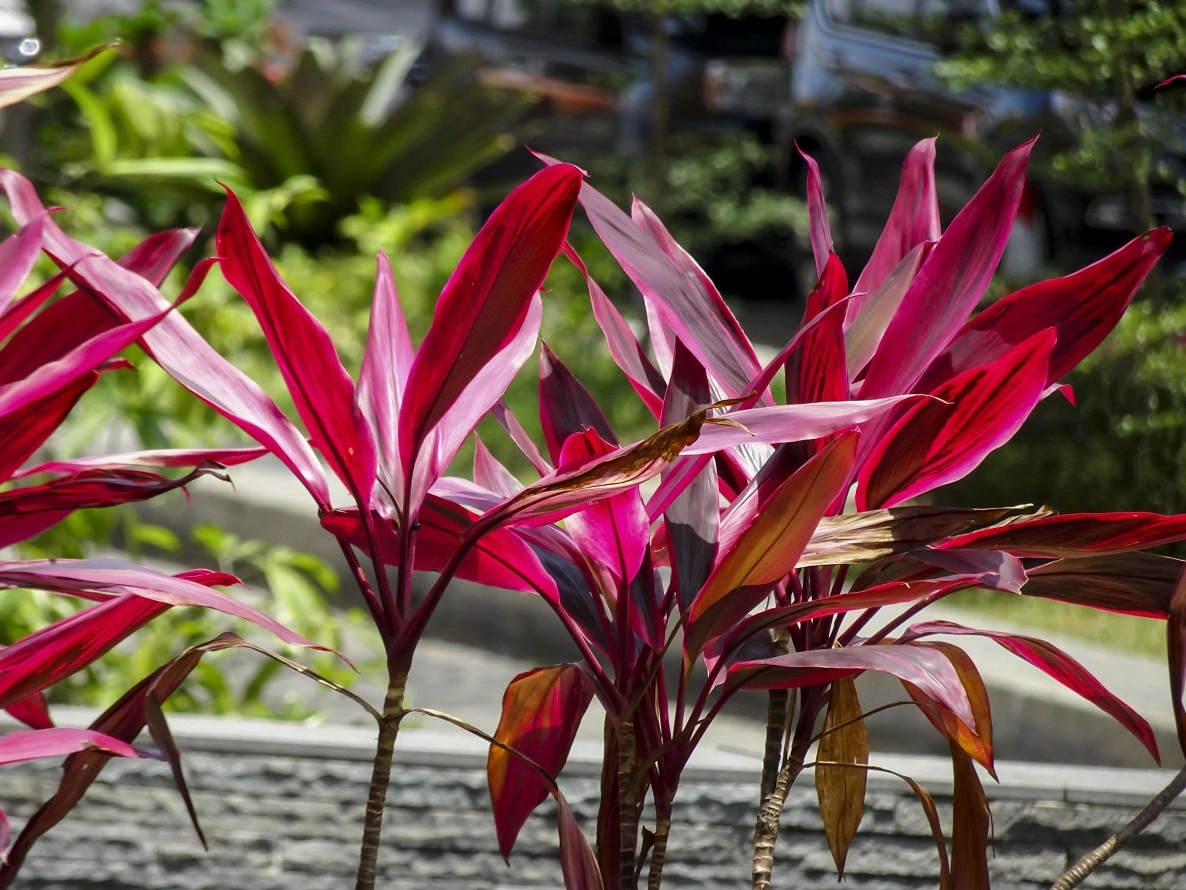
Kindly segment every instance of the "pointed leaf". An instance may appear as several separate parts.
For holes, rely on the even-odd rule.
[[[407,477],[424,440],[482,369],[509,343],[523,324],[531,302],[564,243],[582,179],[581,171],[569,165],[558,165],[541,171],[519,187],[497,208],[468,249],[437,302],[432,325],[413,362],[399,421],[401,459]]]
[[[585,183],[580,189],[580,202],[598,235],[634,284],[661,312],[664,320],[696,356],[729,397],[743,396],[749,382],[761,369],[734,317],[708,296],[697,279],[687,274],[664,253],[651,234],[637,225],[610,200]]]
[[[136,758],[143,756],[141,752],[128,743],[93,730],[69,728],[65,727],[13,732],[0,736],[0,766],[41,758],[62,756],[89,749],[96,749],[116,756]]]
[[[881,288],[896,267],[921,244],[939,239],[941,232],[939,211],[934,172],[935,138],[923,139],[911,149],[904,161],[899,189],[885,227],[854,288],[857,297],[850,303],[847,326],[860,316],[872,294]]]
[[[1179,577],[1171,602],[1167,624],[1167,648],[1170,679],[1171,699],[1179,745],[1186,755],[1186,705],[1183,701],[1183,695],[1186,688],[1186,570]]]
[[[678,244],[654,212],[636,197],[632,200],[631,216],[634,222],[651,236],[659,249],[683,274],[693,280],[699,287],[703,300],[707,302],[712,314],[720,318],[729,331],[729,335],[749,363],[756,367],[758,363],[756,353],[747,335],[727,305],[716,287],[696,261]],[[674,347],[671,352],[674,356]]]
[[[994,525],[1017,511],[1012,508],[976,509],[920,506],[895,508],[825,517],[821,520],[798,563],[799,567],[866,563],[885,556],[918,550],[971,529]],[[958,541],[973,537],[974,533],[953,539]]]
[[[724,633],[767,596],[772,586],[792,571],[819,521],[831,504],[848,487],[859,435],[851,431],[842,435],[809,461],[774,492],[729,549],[723,549],[711,574],[689,608],[684,641],[685,665],[690,665],[707,643]]]
[[[474,482],[504,499],[517,495],[524,487],[490,452],[479,437],[475,436]]]
[[[10,716],[33,729],[43,729],[52,728],[54,724],[48,709],[48,701],[43,692],[37,692],[19,701],[15,702],[4,709]]]
[[[367,339],[356,394],[357,408],[369,423],[374,437],[379,478],[393,494],[404,490],[403,468],[398,449],[398,418],[414,353],[404,316],[399,301],[389,260],[381,251],[377,259],[376,281]]]
[[[375,472],[375,449],[370,430],[354,406],[355,387],[323,325],[303,306],[279,276],[249,222],[237,196],[227,188],[227,200],[215,237],[223,276],[251,307],[313,444],[361,505],[368,503]]]
[[[849,399],[849,387],[842,314],[837,311],[829,313],[808,334],[801,347],[788,358],[785,370],[788,403],[810,403],[843,401]],[[804,321],[808,322],[820,316],[847,294],[847,279],[840,259],[832,253],[827,259],[818,284],[809,296]]]
[[[80,377],[53,395],[0,418],[0,480],[7,480],[17,468],[39,449],[58,428],[82,395],[98,381],[100,374],[95,371]]]
[[[491,409],[491,413],[541,477],[548,475],[553,472],[553,468],[542,456],[537,447],[513,413],[500,399]]]
[[[542,319],[542,299],[538,293],[531,297],[521,325],[501,350],[482,368],[465,388],[460,397],[425,437],[411,478],[407,482],[413,514],[424,494],[441,476],[479,422],[500,398],[534,350]]]
[[[267,455],[267,450],[261,447],[232,448],[163,449],[90,456],[63,460],[53,460],[20,470],[9,478],[14,479],[49,473],[76,473],[91,470],[104,470],[127,467],[161,467],[184,468],[210,463],[225,467],[239,465]]]
[[[1156,740],[1148,723],[1130,707],[1110,692],[1080,663],[1051,643],[1034,637],[975,629],[947,621],[933,621],[912,625],[903,639],[935,634],[983,636],[992,639],[1004,648],[1036,667],[1066,687],[1114,718],[1140,741],[1156,760],[1160,761]]]
[[[160,703],[155,694],[150,693],[145,697],[144,704],[145,722],[151,736],[169,764],[174,779],[174,783],[182,798],[192,825],[204,849],[208,851],[209,845],[200,824],[181,765],[180,754],[174,741]]]
[[[1164,619],[1169,615],[1173,594],[1184,564],[1182,560],[1143,552],[1131,552],[1113,555],[1057,560],[1027,571],[1027,581],[1022,591],[1024,595],[1041,597],[1103,610],[1144,617]]]
[[[778,689],[811,686],[870,670],[890,675],[911,683],[950,710],[969,726],[974,725],[974,718],[960,679],[950,661],[940,651],[897,645],[860,645],[841,648],[810,650],[735,664],[728,671],[730,688]]]
[[[561,449],[569,436],[593,429],[601,439],[616,446],[619,442],[603,412],[587,389],[557,357],[544,342],[540,350],[540,377],[539,392],[540,420],[549,454],[554,463],[562,463],[560,456]]]
[[[46,216],[38,216],[0,244],[0,316],[6,313],[14,296],[31,271],[40,252]]]
[[[950,745],[954,780],[952,820],[953,824],[951,870],[953,886],[962,890],[990,890],[987,857],[987,846],[991,825],[991,816],[983,788],[972,759],[953,742]]]
[[[559,835],[561,867],[565,890],[603,890],[603,883],[596,856],[587,838],[581,830],[568,802],[563,796],[557,795],[557,814]]]
[[[110,46],[100,46],[79,57],[61,61],[45,62],[19,67],[10,67],[0,70],[0,109],[23,101],[36,94],[61,84],[72,76],[82,65],[99,54],[107,50]]]
[[[1047,381],[1052,384],[1062,378],[1102,342],[1118,322],[1156,262],[1167,251],[1173,234],[1163,227],[1142,235],[1103,259],[1068,276],[1036,283],[1001,299],[971,319],[929,368],[922,385],[929,389],[957,373],[995,360],[1013,347],[1046,328],[1055,327],[1059,336],[1053,351]]]
[[[832,682],[825,725],[817,750],[818,765],[815,770],[815,782],[820,813],[831,853],[839,876],[843,877],[847,853],[863,816],[867,775],[865,769],[857,768],[868,764],[869,741],[854,681],[851,677],[843,677]],[[853,767],[829,766],[824,762],[855,765]]]
[[[174,312],[144,336],[143,345],[159,364],[179,382],[278,456],[308,488],[319,504],[329,505],[328,487],[324,473],[304,438],[255,383],[214,351],[183,317]],[[88,292],[125,318],[140,319],[163,311],[169,304],[151,283],[81,243],[65,236],[51,220],[46,224],[45,249],[61,267],[71,267],[71,277]],[[0,171],[0,188],[6,193],[16,219],[23,223],[46,211],[28,181],[12,171]]]
[[[979,548],[1004,550],[1021,557],[1072,558],[1083,556],[1114,554],[1157,547],[1186,540],[1186,514],[1168,516],[1152,513],[1120,512],[1093,514],[1064,514],[1014,522],[1003,526],[973,531],[950,539],[939,545],[944,548]]]
[[[992,740],[991,710],[987,690],[980,673],[971,659],[962,649],[949,643],[918,641],[912,645],[928,646],[943,652],[951,662],[958,673],[972,709],[975,725],[970,727],[936,704],[917,688],[908,683],[904,683],[905,688],[914,700],[919,703],[921,712],[947,739],[958,746],[996,778]]]
[[[554,601],[557,597],[555,584],[529,546],[515,533],[505,529],[495,529],[484,534],[463,561],[457,571],[458,578],[505,589],[539,593]],[[421,525],[416,538],[415,569],[427,571],[441,571],[457,550],[461,538],[473,525],[476,517],[466,509],[434,495],[428,495],[417,518]],[[356,509],[334,510],[322,517],[321,526],[337,537],[361,549],[367,548],[367,538]],[[398,566],[400,559],[400,537],[391,523],[376,514],[375,521],[380,557],[385,565]]]
[[[603,332],[612,358],[625,375],[648,409],[656,416],[660,414],[666,382],[644,351],[631,328],[601,288],[588,274],[586,266],[570,244],[565,243],[564,254],[569,258],[585,278],[590,297],[594,316]]]
[[[847,367],[850,379],[855,380],[868,364],[875,353],[891,321],[898,311],[918,271],[929,255],[933,242],[926,242],[913,248],[889,273],[874,293],[863,295],[855,293],[848,302],[848,319],[844,337]],[[860,301],[857,310],[852,307]]]
[[[939,240],[910,287],[868,367],[861,395],[868,399],[908,391],[931,362],[947,346],[983,296],[1008,240],[1022,195],[1026,165],[1033,144],[1031,140],[1008,154]]]
[[[1036,406],[1044,389],[1050,353],[1056,338],[1053,330],[1048,329],[1023,343],[992,364],[960,374],[932,393],[943,402],[930,400],[913,405],[872,450],[862,468],[857,493],[858,510],[892,506],[959,479],[971,472],[989,453],[1009,440]]]
[[[562,770],[584,714],[593,696],[593,689],[584,670],[573,663],[546,668],[539,668],[517,675],[508,686],[503,696],[502,711],[495,738],[533,760],[555,777]],[[549,796],[549,790],[534,770],[502,748],[492,746],[488,757],[487,774],[500,850],[504,858],[509,857],[519,832],[532,812]]]
[[[680,608],[686,609],[709,575],[716,557],[719,525],[719,496],[714,465],[709,461],[663,513],[672,570]],[[681,341],[677,341],[671,378],[664,401],[661,419],[663,426],[679,422],[690,416],[701,406],[711,401],[711,387],[706,372]]]
[[[830,255],[834,250],[828,215],[823,192],[821,176],[817,162],[796,146],[797,151],[807,167],[807,199],[809,219],[809,234],[817,275],[822,275]]]
[[[163,283],[168,274],[184,254],[193,244],[200,231],[195,228],[167,230],[150,235],[130,250],[118,261],[120,265],[143,277],[158,287]]]
[[[584,555],[596,565],[607,567],[622,584],[629,584],[640,571],[649,542],[649,522],[640,492],[635,487],[596,501],[566,518],[566,528]],[[598,436],[594,429],[568,437],[560,454],[561,466],[586,463],[614,452],[614,448]]]

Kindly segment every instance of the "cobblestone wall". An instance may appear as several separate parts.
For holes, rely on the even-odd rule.
[[[351,886],[369,766],[355,749],[339,759],[324,745],[310,756],[205,751],[188,748],[185,769],[211,848],[207,854],[197,842],[163,764],[139,761],[112,761],[76,812],[40,841],[17,887],[62,890],[316,890]],[[560,887],[550,809],[528,823],[509,866],[498,856],[479,759],[442,756],[435,767],[422,752],[413,765],[399,766],[390,795],[381,885],[386,890],[509,890],[513,888]],[[1005,787],[993,802],[996,841],[992,869],[996,890],[1045,889],[1066,864],[1127,820],[1140,796],[1113,770],[1114,793],[1079,794]],[[674,888],[747,888],[748,854],[754,808],[754,777],[733,770],[702,771],[681,789],[669,853],[666,886]],[[848,859],[848,886],[868,890],[900,890],[936,887],[937,859],[925,819],[911,793],[879,778],[871,781],[864,821]],[[1174,809],[1088,883],[1091,888],[1186,888],[1186,810]],[[837,886],[830,856],[819,826],[810,780],[792,793],[778,850],[777,887],[797,890]],[[56,786],[57,767],[44,765],[0,770],[0,801],[17,827]],[[596,783],[589,763],[565,784],[577,815],[591,821],[596,807]],[[950,812],[943,788],[932,785],[942,811]]]

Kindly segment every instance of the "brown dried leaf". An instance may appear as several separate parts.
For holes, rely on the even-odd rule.
[[[840,764],[851,764],[857,767],[818,765],[815,771],[816,786],[819,807],[830,849],[839,875],[843,876],[847,853],[862,818],[866,788],[869,741],[854,681],[850,676],[833,682],[830,703],[817,755],[819,761]]]

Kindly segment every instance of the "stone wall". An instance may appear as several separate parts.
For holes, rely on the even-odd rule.
[[[198,844],[163,763],[113,760],[78,809],[37,845],[17,886],[38,890],[148,890],[315,890],[352,887],[371,737],[364,731],[175,719],[174,731],[184,752],[186,774],[211,847],[207,854]],[[550,808],[528,823],[508,867],[497,853],[484,782],[484,750],[468,738],[417,729],[401,736],[382,858],[383,890],[487,890],[560,886]],[[1090,770],[1002,763],[1002,785],[991,785],[996,841],[992,870],[996,890],[1045,889],[1064,866],[1121,824],[1168,779],[1154,771]],[[664,886],[675,888],[748,888],[748,849],[752,831],[757,763],[714,750],[697,759],[680,791]],[[848,859],[848,886],[868,890],[935,888],[938,865],[926,821],[909,789],[891,776],[871,776],[865,817]],[[1186,809],[1174,808],[1087,884],[1092,888],[1186,888]],[[780,840],[776,888],[833,888],[836,881],[808,777],[791,796]],[[57,786],[57,766],[44,763],[0,770],[0,800],[15,828]],[[591,823],[596,808],[596,762],[583,750],[575,752],[564,785],[576,813]],[[874,760],[916,777],[934,793],[945,819],[949,818],[950,782],[942,760],[894,756]]]

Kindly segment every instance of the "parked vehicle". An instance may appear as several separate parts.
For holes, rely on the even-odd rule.
[[[795,144],[818,160],[835,220],[832,230],[846,258],[856,262],[869,252],[892,203],[896,182],[884,172],[899,165],[909,147],[921,138],[940,134],[935,180],[945,223],[963,205],[1004,151],[1040,132],[1021,212],[1003,267],[1018,278],[1036,278],[1054,258],[1071,263],[1092,259],[1125,240],[1135,227],[1124,195],[1096,193],[1062,184],[1041,175],[1044,159],[1075,144],[1085,126],[1106,119],[1107,109],[1058,91],[1023,90],[986,84],[957,91],[935,74],[936,61],[953,49],[957,24],[993,17],[1005,5],[1031,16],[1060,14],[1056,0],[811,0],[792,42],[789,100],[778,113],[776,145],[787,186],[797,188],[803,175]],[[1172,181],[1154,191],[1153,208],[1158,222],[1175,228],[1186,224],[1186,203]],[[1167,129],[1166,152],[1172,174],[1186,175],[1186,140],[1176,116]],[[1150,101],[1140,111],[1154,117],[1158,111]]]

